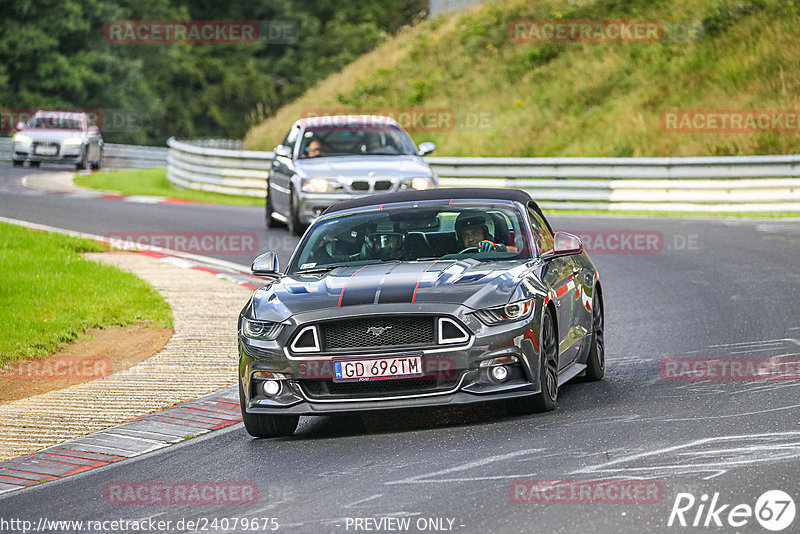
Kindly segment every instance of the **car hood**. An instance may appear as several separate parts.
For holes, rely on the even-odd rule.
[[[77,130],[49,129],[32,129],[22,131],[21,133],[29,137],[34,141],[40,142],[44,141],[62,142],[64,139],[78,137],[85,140],[85,133],[81,131]]]
[[[474,309],[496,306],[506,304],[515,293],[524,273],[529,272],[530,267],[521,261],[480,262],[472,259],[458,261],[448,260],[374,264],[365,266],[340,267],[326,273],[286,276],[255,292],[252,303],[252,312],[255,319],[281,321],[295,314],[329,308],[345,308],[356,305],[375,304],[376,310],[384,303],[444,303],[461,304]]]
[[[429,166],[418,157],[413,155],[401,156],[390,156],[339,156],[302,159],[295,162],[295,172],[302,177],[368,177],[370,172],[375,177],[402,177],[431,176],[432,172]]]

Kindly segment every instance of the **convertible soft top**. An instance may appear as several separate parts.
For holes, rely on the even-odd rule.
[[[419,190],[373,195],[341,202],[328,208],[324,213],[332,213],[361,207],[383,205],[395,203],[434,200],[463,199],[500,200],[515,201],[526,204],[533,200],[525,191],[513,189],[485,188],[444,188],[444,189]]]

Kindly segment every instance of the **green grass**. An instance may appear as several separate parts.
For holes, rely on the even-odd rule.
[[[87,329],[127,325],[144,321],[153,327],[172,327],[172,310],[154,288],[134,275],[114,267],[82,259],[81,251],[102,252],[105,246],[96,242],[53,233],[40,232],[0,222],[0,325],[0,365],[13,361],[47,355],[62,344],[78,340]]]
[[[249,149],[271,150],[305,109],[449,109],[455,111],[456,125],[451,131],[411,132],[416,142],[433,141],[438,145],[437,156],[693,156],[797,153],[800,133],[667,133],[661,126],[662,113],[672,110],[800,109],[800,11],[795,3],[782,0],[587,0],[575,3],[552,0],[498,0],[429,20],[404,31],[319,84],[249,132],[244,142]],[[508,36],[509,22],[517,20],[637,19],[662,21],[666,31],[664,40],[654,43],[513,43]],[[473,129],[458,117],[484,112],[489,121]]]
[[[228,195],[214,192],[200,191],[178,187],[169,182],[164,169],[107,171],[77,176],[74,181],[78,185],[95,189],[118,192],[124,195],[142,195],[167,197],[193,201],[235,205],[260,206],[264,203],[263,199],[245,196]]]

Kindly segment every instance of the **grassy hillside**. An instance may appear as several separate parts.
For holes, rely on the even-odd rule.
[[[662,113],[672,110],[769,109],[800,110],[800,2],[783,0],[728,1],[710,0],[590,0],[569,3],[547,0],[507,0],[476,6],[468,11],[429,20],[403,32],[329,78],[249,132],[244,143],[251,149],[271,149],[303,110],[312,108],[403,109],[447,109],[455,112],[456,126],[446,131],[411,131],[416,142],[431,140],[439,146],[436,155],[469,156],[673,156],[797,153],[800,146],[799,128],[793,132],[703,133],[669,132],[662,127]],[[509,22],[517,20],[631,19],[660,21],[664,28],[664,37],[655,43],[514,43],[509,37]],[[464,122],[478,116],[485,122],[471,127]]]

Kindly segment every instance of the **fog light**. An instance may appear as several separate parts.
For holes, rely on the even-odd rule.
[[[492,367],[491,371],[492,377],[496,380],[500,382],[504,381],[508,378],[509,372],[507,367],[503,365]]]
[[[273,380],[268,381],[264,382],[263,387],[264,392],[266,396],[272,397],[276,395],[280,392],[281,388],[281,383]]]

